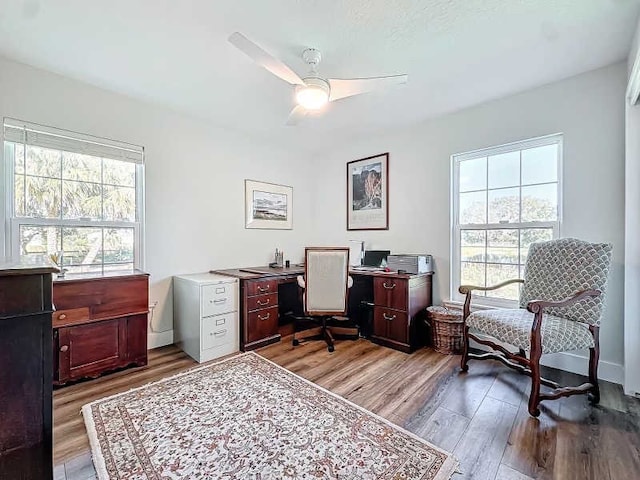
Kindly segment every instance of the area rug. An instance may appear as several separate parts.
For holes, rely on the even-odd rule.
[[[453,456],[405,430],[253,353],[247,353],[182,373],[145,386],[87,404],[82,409],[91,445],[94,464],[100,480],[253,479],[257,480],[316,479],[445,480],[450,478],[458,464]]]

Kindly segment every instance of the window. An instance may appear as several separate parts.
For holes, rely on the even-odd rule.
[[[4,120],[4,156],[6,177],[7,231],[6,239],[11,256],[28,263],[41,261],[53,253],[62,254],[63,267],[75,273],[110,271],[142,267],[141,243],[143,220],[143,151],[141,147],[9,119]]]
[[[522,278],[529,245],[535,242],[558,238],[561,219],[561,179],[562,135],[558,134],[453,156],[452,221],[452,246],[451,299],[462,300],[457,288],[463,284],[490,286],[509,279]],[[480,303],[497,306],[510,306],[519,296],[519,284],[515,284],[493,291],[476,293],[482,298]]]

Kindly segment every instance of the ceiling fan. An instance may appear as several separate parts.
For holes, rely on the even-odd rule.
[[[286,125],[295,125],[307,115],[320,110],[329,102],[407,82],[408,74],[363,78],[343,79],[323,78],[318,74],[317,68],[321,60],[321,54],[319,50],[312,48],[305,49],[302,53],[302,58],[310,67],[309,73],[302,78],[280,60],[274,57],[239,32],[235,32],[229,37],[228,41],[256,62],[256,63],[283,80],[295,86],[295,98],[297,104],[290,113]]]

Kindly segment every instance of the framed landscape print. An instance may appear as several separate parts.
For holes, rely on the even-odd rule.
[[[245,227],[251,229],[292,229],[292,187],[250,180],[245,180]]]
[[[353,161],[347,163],[347,230],[388,230],[388,188],[389,184],[388,171],[388,165],[389,153],[385,153]]]

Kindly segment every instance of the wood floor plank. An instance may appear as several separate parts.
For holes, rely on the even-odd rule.
[[[462,438],[453,452],[460,462],[460,469],[464,478],[481,480],[494,479],[497,473],[517,412],[517,407],[490,397],[485,397],[470,422]]]
[[[470,420],[466,417],[451,411],[443,407],[439,407],[421,427],[411,431],[412,432],[439,447],[448,451],[453,451],[465,432],[469,424]]]
[[[495,480],[533,480],[532,478],[517,471],[505,465],[501,464],[499,467]]]

